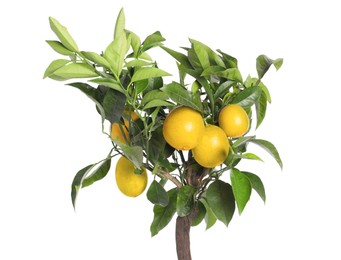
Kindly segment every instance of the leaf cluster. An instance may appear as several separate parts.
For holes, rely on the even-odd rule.
[[[72,183],[71,196],[74,208],[79,190],[100,180],[106,176],[110,169],[112,157],[123,155],[133,162],[138,172],[142,166],[151,172],[153,179],[146,194],[149,201],[154,204],[154,218],[151,225],[151,232],[154,236],[169,223],[175,214],[182,217],[190,215],[195,209],[197,213],[191,225],[197,225],[205,220],[206,228],[210,228],[219,220],[227,226],[233,217],[236,206],[241,215],[254,189],[265,203],[266,198],[264,186],[259,176],[253,173],[240,170],[236,167],[242,159],[263,161],[259,156],[247,150],[248,144],[252,143],[264,148],[282,168],[281,158],[275,146],[267,140],[257,139],[255,135],[247,135],[229,140],[231,149],[228,157],[222,165],[213,169],[206,169],[197,164],[193,158],[191,152],[178,151],[168,145],[162,134],[162,128],[165,118],[174,107],[187,106],[199,111],[207,124],[218,124],[218,116],[221,109],[228,104],[238,104],[246,110],[250,119],[255,121],[255,130],[259,127],[265,118],[268,104],[272,102],[269,90],[261,80],[272,65],[278,70],[282,65],[283,59],[271,59],[265,55],[259,55],[256,59],[257,77],[248,76],[244,79],[238,67],[238,59],[220,50],[215,51],[203,43],[189,38],[189,47],[183,47],[179,52],[164,46],[165,39],[159,31],[150,34],[142,41],[138,35],[125,28],[125,16],[122,8],[117,18],[112,40],[101,53],[89,51],[81,51],[67,29],[54,18],[49,17],[50,27],[59,40],[47,40],[48,45],[65,58],[53,60],[47,67],[43,76],[54,80],[67,81],[67,85],[78,89],[94,102],[102,123],[102,132],[109,138],[113,145],[108,155],[102,160],[84,167],[76,174]],[[147,52],[153,48],[161,48],[177,64],[179,79],[166,82],[170,75],[167,71],[159,68],[157,63]],[[110,131],[106,129],[105,123],[119,123],[122,127],[125,121],[129,123],[129,135],[124,143],[112,138]],[[230,173],[230,182],[223,181],[220,176]],[[165,186],[168,181],[176,186],[167,191]],[[138,120],[131,119],[131,113],[137,113]]]

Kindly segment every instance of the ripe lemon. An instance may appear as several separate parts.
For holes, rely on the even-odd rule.
[[[202,166],[208,168],[213,168],[223,163],[227,157],[229,152],[229,147],[230,147],[228,139],[224,131],[220,127],[213,125],[207,125],[201,138],[199,143],[196,147],[192,149],[193,156],[196,161]]]
[[[163,129],[163,135],[168,144],[175,148],[179,150],[189,150],[195,147],[198,143],[203,132],[205,127],[203,118],[199,112],[191,108],[183,106],[172,110],[166,118],[164,122]]]
[[[129,117],[128,112],[129,111],[124,111],[124,116],[123,121],[124,119],[124,124],[123,124],[116,122],[112,124],[111,129],[111,137],[113,140],[117,140],[122,143],[126,144],[127,143],[126,140],[128,141],[130,140],[129,135],[130,120],[135,121],[139,118],[136,112],[131,112]]]
[[[146,169],[143,168],[141,174],[137,174],[134,172],[135,168],[133,163],[126,158],[127,157],[122,156],[117,162],[116,167],[116,182],[118,187],[121,192],[127,196],[132,197],[136,197],[140,195],[145,189],[147,185],[148,179]]]
[[[250,121],[248,116],[245,110],[240,106],[236,104],[231,104],[224,107],[219,114],[219,118],[218,119],[219,125],[224,131],[228,137],[232,137],[233,138],[243,136],[248,130]]]

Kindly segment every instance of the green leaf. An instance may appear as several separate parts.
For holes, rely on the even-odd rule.
[[[62,55],[70,56],[75,54],[74,53],[66,48],[61,42],[57,41],[47,40],[46,42],[48,43],[53,50]]]
[[[143,151],[142,147],[138,146],[125,146],[127,145],[121,147],[121,148],[124,154],[135,166],[136,167],[140,169],[142,167],[143,163]]]
[[[217,219],[212,210],[205,199],[203,197],[200,201],[202,202],[204,206],[206,211],[205,218],[206,226],[206,230],[210,229],[215,223],[216,223]]]
[[[88,81],[91,82],[108,87],[113,89],[114,90],[118,91],[124,94],[126,93],[125,89],[123,89],[120,83],[112,79],[106,78],[96,78]]]
[[[217,51],[222,55],[223,59],[224,62],[227,68],[236,68],[238,67],[238,63],[237,59],[225,53],[218,49]]]
[[[174,58],[181,64],[185,67],[191,69],[192,69],[192,65],[191,65],[187,56],[179,52],[173,50],[164,46],[162,46],[160,47],[164,50]]]
[[[283,164],[279,154],[275,146],[270,142],[266,140],[258,139],[251,139],[248,141],[256,144],[263,148],[265,150],[274,158],[281,168],[281,169],[283,168]]]
[[[155,67],[147,67],[145,68],[140,68],[136,71],[135,72],[132,77],[131,82],[134,82],[146,79],[158,77],[168,76],[172,75],[160,69]]]
[[[274,60],[271,59],[265,55],[259,55],[256,60],[256,67],[259,79],[263,78],[263,77],[270,67],[272,65],[274,65],[277,71],[278,70],[279,70],[283,63],[283,59],[281,58]]]
[[[264,202],[265,204],[266,200],[266,195],[264,186],[260,178],[256,175],[252,173],[248,172],[242,171],[243,174],[248,177],[249,180],[253,189],[255,190]]]
[[[168,205],[169,201],[168,193],[166,191],[163,186],[159,184],[160,183],[155,180],[153,180],[147,192],[147,197],[150,202],[156,205],[161,205],[159,206],[165,207]]]
[[[243,82],[241,74],[238,68],[230,68],[223,70],[219,70],[222,68],[217,66],[212,66],[210,67],[209,67],[202,72],[201,76],[206,76],[213,75],[232,80],[239,82]]]
[[[70,63],[54,71],[53,75],[55,75],[59,77],[66,79],[64,80],[75,78],[90,78],[97,77],[98,75],[94,68],[86,63]]]
[[[204,69],[208,68],[211,65],[217,65],[222,67],[225,68],[225,64],[221,58],[210,48],[206,45],[200,42],[193,39],[190,39],[191,44],[194,51],[195,52],[202,67]]]
[[[164,106],[169,107],[175,106],[174,104],[167,101],[162,100],[158,99],[154,99],[156,100],[153,100],[149,102],[144,106],[143,110],[146,110],[150,108],[156,107],[160,107]]]
[[[236,83],[233,81],[227,80],[229,81],[226,81],[221,84],[220,85],[217,90],[216,90],[214,94],[214,98],[215,100],[226,95],[229,91],[231,87]]]
[[[108,89],[104,97],[103,102],[103,106],[105,113],[106,119],[110,121],[110,123],[113,123],[119,121],[121,117],[124,110],[126,100],[126,96],[120,92],[113,89]]]
[[[142,105],[144,105],[156,99],[158,100],[162,100],[166,101],[169,97],[167,93],[162,91],[158,89],[156,89],[146,93],[143,98],[141,102]]]
[[[246,159],[255,160],[261,161],[263,162],[263,161],[260,157],[253,153],[244,153],[242,154],[236,154],[235,153],[234,158]]]
[[[56,35],[64,46],[69,50],[73,52],[79,52],[78,47],[77,45],[69,33],[66,27],[65,27],[58,22],[55,18],[49,17],[49,20],[50,26],[52,30]]]
[[[262,90],[261,88],[257,86],[255,86],[247,88],[239,93],[232,99],[231,103],[233,104],[237,104],[243,107],[244,108],[248,108],[255,104],[255,103],[259,98],[261,96]]]
[[[149,49],[153,47],[162,45],[162,42],[166,40],[166,39],[162,37],[161,33],[158,31],[157,31],[152,34],[146,37],[146,38],[142,44],[142,48],[141,51],[144,52]]]
[[[198,211],[196,215],[193,219],[191,225],[192,226],[196,226],[200,224],[205,217],[206,213],[206,209],[204,205],[201,201],[198,201],[196,207],[197,207],[197,211]]]
[[[130,61],[125,64],[125,67],[137,67],[150,66],[155,64],[154,62],[142,60],[140,59],[134,59]]]
[[[266,114],[267,104],[267,97],[265,92],[263,90],[261,94],[261,95],[257,101],[255,103],[256,112],[257,118],[257,122],[256,129],[260,126],[264,119]]]
[[[107,174],[110,169],[111,163],[111,158],[108,158],[102,162],[98,167],[98,168],[94,170],[91,174],[85,178],[84,179],[82,183],[82,188],[86,187],[90,185],[99,180],[103,179]]]
[[[53,61],[49,64],[49,65],[45,71],[43,78],[50,77],[54,72],[62,67],[63,67],[71,61],[64,59],[58,59]]]
[[[152,237],[159,233],[163,228],[167,226],[173,217],[176,212],[177,198],[177,192],[178,194],[177,188],[174,188],[168,191],[169,201],[168,205],[165,207],[163,207],[159,205],[155,205],[153,209],[154,215],[154,216],[150,229]]]
[[[109,62],[111,69],[111,70],[117,78],[118,78],[122,70],[123,65],[127,49],[127,40],[125,34],[119,34],[107,47],[104,52],[104,58]]]
[[[239,137],[233,144],[233,147],[234,149],[239,147],[240,146],[245,145],[249,140],[250,142],[250,140],[255,138],[255,136],[241,136],[243,137]]]
[[[91,164],[78,171],[73,180],[71,187],[71,195],[72,203],[75,210],[76,205],[76,201],[78,194],[79,191],[82,185],[82,182],[85,177],[93,168],[96,164]]]
[[[185,106],[190,107],[196,110],[201,111],[202,109],[202,104],[200,100],[200,99],[195,98],[195,96],[185,88],[183,86],[176,82],[171,82],[173,83],[168,84],[161,88],[161,90],[168,94],[168,95],[172,100],[178,104]]]
[[[209,206],[212,210],[217,219],[223,222],[227,227],[230,222],[233,216],[235,209],[235,200],[232,189],[231,185],[220,180],[217,180],[211,183],[206,192],[206,199]]]
[[[125,30],[124,32],[125,26],[125,17],[124,10],[122,7],[117,17],[115,25],[114,34],[114,39],[117,38],[123,34],[125,34]]]
[[[238,170],[234,168],[233,168],[230,175],[232,186],[233,193],[235,198],[236,202],[239,212],[239,214],[241,214],[250,198],[251,194],[251,184],[248,178],[248,177]]]
[[[192,212],[194,205],[194,195],[196,191],[196,190],[193,186],[185,185],[186,186],[182,186],[178,193],[177,200],[177,214],[181,217],[187,216],[188,215]]]
[[[94,52],[90,52],[82,51],[81,53],[83,54],[85,58],[93,62],[98,65],[106,68],[110,68],[110,65],[108,61],[102,56]]]

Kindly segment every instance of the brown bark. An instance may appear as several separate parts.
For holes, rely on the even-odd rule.
[[[191,260],[190,241],[190,230],[193,218],[196,216],[197,212],[196,210],[193,210],[191,214],[187,216],[183,217],[178,216],[176,220],[176,248],[177,252],[178,260]]]

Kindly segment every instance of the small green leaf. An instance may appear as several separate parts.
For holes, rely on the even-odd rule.
[[[247,176],[250,182],[252,187],[258,194],[264,202],[265,204],[266,200],[266,195],[264,186],[260,178],[256,175],[252,173],[248,172],[242,171],[243,174]]]
[[[205,199],[203,197],[200,201],[202,202],[204,206],[206,211],[205,218],[206,226],[206,230],[210,229],[215,223],[216,223],[217,219],[212,210]]]
[[[240,154],[236,154],[235,153],[234,158],[246,159],[255,160],[261,161],[263,162],[263,161],[260,157],[253,153],[247,152],[249,153],[245,153],[238,155]]]
[[[150,66],[155,64],[154,62],[142,60],[140,59],[134,59],[130,61],[125,64],[125,67],[139,67]]]
[[[131,82],[134,82],[146,79],[158,77],[168,76],[172,75],[160,69],[155,67],[143,67],[145,68],[140,68],[136,71],[135,72],[132,77]]]
[[[196,207],[197,207],[197,211],[198,211],[196,215],[193,219],[191,225],[192,226],[196,226],[200,224],[205,217],[206,215],[206,209],[204,205],[201,201],[198,201]]]
[[[92,79],[88,81],[91,82],[108,87],[120,92],[124,94],[126,93],[125,89],[123,89],[120,83],[112,79],[106,78],[95,78],[97,79]]]
[[[69,50],[73,52],[79,52],[78,47],[76,43],[71,36],[68,31],[66,27],[62,26],[55,18],[49,17],[50,26],[52,30],[56,35],[64,46]]]
[[[156,99],[159,100],[163,100],[165,101],[170,98],[169,97],[167,93],[162,91],[158,89],[156,89],[146,93],[143,98],[141,102],[142,105],[144,105]]]
[[[283,168],[283,164],[279,154],[275,146],[270,142],[266,140],[258,139],[251,139],[248,141],[254,143],[258,145],[267,151],[276,161],[281,168]]]
[[[283,59],[281,58],[274,60],[271,59],[265,55],[259,55],[256,60],[256,67],[259,79],[263,78],[263,77],[270,67],[272,65],[274,65],[277,71],[278,70],[279,70],[283,63]]]
[[[114,34],[114,39],[125,33],[124,28],[125,30],[125,17],[124,10],[122,7],[117,17],[115,25]]]
[[[196,99],[194,95],[181,85],[180,84],[176,82],[171,82],[173,83],[168,84],[161,88],[161,90],[168,94],[169,97],[176,103],[181,105],[190,107],[196,110],[201,111],[202,109],[202,104],[200,100],[201,99]]]
[[[159,233],[163,228],[167,226],[173,217],[176,212],[177,198],[177,192],[178,194],[177,188],[174,188],[168,191],[169,201],[168,205],[165,207],[163,207],[159,205],[155,205],[153,209],[154,215],[154,216],[150,229],[152,237]]]
[[[161,185],[155,180],[153,180],[147,192],[147,197],[150,202],[156,205],[159,205],[163,207],[167,206],[169,202],[169,199],[168,194],[162,185]]]
[[[142,167],[143,163],[143,151],[142,147],[138,146],[123,146],[121,148],[124,154],[135,166],[136,167],[140,169]]]
[[[159,107],[163,106],[170,107],[175,106],[174,104],[167,101],[158,99],[155,99],[149,102],[144,106],[143,110],[147,110],[147,109],[155,107]]]
[[[222,70],[221,70],[222,68],[218,66],[211,66],[204,70],[201,75],[202,76],[214,75],[217,76],[231,80],[232,80],[243,83],[241,82],[243,82],[241,74],[238,68],[230,68]]]
[[[82,185],[82,182],[85,177],[93,168],[96,164],[91,164],[78,171],[73,180],[71,187],[71,195],[72,203],[75,210],[76,205],[76,201],[78,194],[79,191]]]
[[[241,214],[250,198],[251,194],[251,184],[248,178],[248,177],[238,170],[234,168],[233,168],[230,175],[232,186],[233,193],[236,201],[239,212],[239,214]]]
[[[90,52],[82,51],[81,53],[83,54],[85,58],[93,62],[98,65],[103,67],[110,68],[110,65],[108,61],[102,56],[94,52]]]
[[[262,89],[261,88],[257,86],[253,86],[245,89],[235,96],[231,102],[231,103],[240,105],[241,106],[244,108],[248,108],[255,104],[256,101],[260,98],[262,91]]]
[[[223,59],[224,62],[227,68],[236,68],[238,67],[238,63],[237,59],[233,57],[228,54],[225,53],[218,49],[217,51],[222,55]]]
[[[146,38],[142,44],[142,48],[141,51],[144,52],[149,49],[153,47],[162,45],[162,42],[166,40],[166,39],[162,37],[161,33],[158,31],[156,31],[156,32],[146,37]]]
[[[111,70],[117,78],[120,74],[121,73],[126,53],[127,49],[127,39],[125,35],[126,34],[119,34],[107,47],[104,52],[104,58],[109,62]]]
[[[260,126],[264,119],[266,114],[267,104],[267,97],[265,92],[263,90],[261,94],[261,95],[257,101],[255,103],[256,112],[257,118],[257,122],[256,129]]]
[[[113,123],[119,121],[121,117],[124,110],[126,98],[126,96],[120,92],[113,89],[108,89],[105,94],[103,101],[103,106],[105,113],[106,119],[110,121],[110,123]]]
[[[82,188],[89,186],[95,182],[104,178],[107,174],[110,169],[111,163],[111,158],[108,158],[102,162],[98,167],[98,168],[94,170],[91,174],[85,178],[84,179],[82,183]]]
[[[214,98],[215,100],[226,95],[229,91],[231,87],[235,84],[237,84],[233,81],[229,80],[227,81],[226,81],[221,84],[220,85],[217,90],[216,90],[214,94]]]
[[[53,75],[55,75],[65,79],[65,80],[75,78],[90,78],[97,77],[98,75],[94,68],[86,63],[70,63],[54,71]]]
[[[177,200],[177,214],[181,217],[187,216],[188,215],[192,212],[194,205],[194,194],[196,191],[196,190],[193,186],[185,185],[186,186],[182,186],[178,193]]]
[[[64,59],[58,59],[53,61],[49,64],[49,65],[45,71],[43,78],[50,77],[54,72],[62,67],[63,67],[71,61]]]
[[[179,52],[173,50],[164,46],[162,46],[160,47],[164,50],[174,58],[181,64],[185,67],[191,69],[192,69],[192,66],[189,61],[187,56],[186,55]]]
[[[131,46],[133,50],[133,55],[131,55],[135,58],[138,58],[138,56],[140,48],[141,42],[139,36],[134,33],[134,32],[127,30],[125,30],[128,35],[130,35],[131,39]]]
[[[240,146],[245,145],[249,140],[250,142],[250,140],[255,138],[255,136],[241,136],[243,137],[239,137],[233,144],[233,147],[234,149],[239,147]]]
[[[74,53],[66,48],[61,42],[57,41],[47,40],[46,42],[48,43],[53,50],[62,55],[70,56],[75,54]]]
[[[217,219],[223,222],[227,227],[230,222],[233,216],[235,209],[235,200],[232,189],[231,185],[220,180],[217,180],[211,183],[206,192],[206,199],[209,206],[212,210]]]

